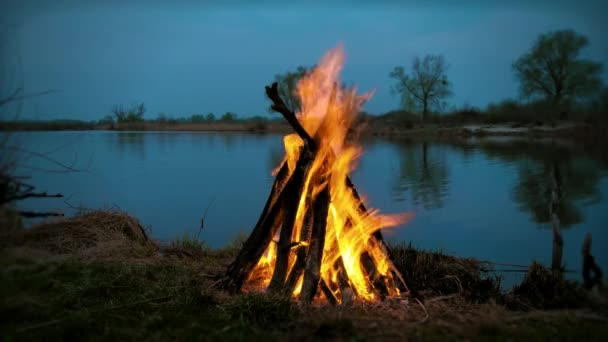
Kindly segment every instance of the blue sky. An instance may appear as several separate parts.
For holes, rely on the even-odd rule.
[[[230,110],[240,116],[269,115],[263,89],[277,74],[302,65],[312,65],[329,49],[343,41],[347,57],[343,78],[349,84],[357,84],[361,90],[377,89],[374,97],[364,109],[375,114],[398,108],[399,100],[389,92],[393,82],[388,75],[394,66],[403,65],[408,69],[415,55],[443,54],[450,65],[448,76],[453,82],[454,96],[447,101],[452,105],[469,104],[482,107],[489,102],[517,97],[517,86],[511,70],[511,63],[529,48],[539,34],[554,30],[572,28],[588,37],[591,45],[583,52],[585,57],[608,65],[608,39],[602,37],[608,26],[602,15],[608,8],[599,1],[503,1],[500,5],[477,1],[461,1],[447,6],[438,1],[335,1],[328,5],[324,2],[272,1],[250,2],[132,1],[125,5],[118,1],[30,1],[4,0],[0,6],[0,18],[2,38],[2,69],[5,81],[0,86],[0,92],[22,80],[27,92],[55,90],[52,94],[24,101],[21,110],[21,117],[43,119],[70,118],[93,120],[108,114],[112,105],[145,102],[148,108],[147,117],[155,118],[161,111],[173,117],[212,112],[219,114]],[[604,68],[603,79],[608,81],[608,70]]]

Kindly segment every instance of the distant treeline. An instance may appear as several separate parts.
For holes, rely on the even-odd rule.
[[[23,130],[28,131],[51,130],[90,130],[98,128],[98,121],[87,121],[66,119],[66,120],[61,119],[59,120],[22,120],[0,121],[0,131],[16,131]]]
[[[454,125],[474,123],[485,124],[508,123],[534,125],[554,124],[559,121],[582,123],[589,125],[608,123],[608,88],[600,78],[603,64],[581,58],[580,53],[589,43],[587,38],[571,30],[561,30],[539,35],[529,50],[512,63],[512,68],[519,85],[520,100],[509,99],[487,105],[484,109],[467,104],[448,107],[446,99],[454,94],[453,85],[447,74],[449,65],[442,55],[427,55],[414,58],[410,67],[397,66],[388,75],[394,81],[392,92],[400,98],[400,108],[383,114],[361,113],[360,120],[374,123],[374,127],[409,128],[429,124]],[[180,117],[160,113],[151,117],[146,115],[146,107],[144,102],[127,107],[116,104],[102,120],[91,122],[75,120],[29,121],[0,122],[0,130],[73,130],[84,129],[151,130],[155,129],[194,130],[226,130],[263,132],[271,128],[276,132],[283,122],[280,115],[239,116],[231,111],[217,115],[213,113],[202,114],[198,113]],[[311,73],[314,68],[299,66],[296,70],[276,75],[274,80],[279,84],[280,95],[289,109],[298,113],[301,104],[297,94],[298,81]],[[0,99],[0,104],[20,99],[23,94],[16,92],[4,100]]]
[[[416,126],[428,124],[454,125],[471,124],[501,124],[505,123],[538,125],[553,124],[561,120],[576,123],[592,125],[597,124],[608,124],[608,94],[604,94],[603,97],[591,102],[570,107],[568,111],[563,111],[559,117],[554,116],[554,107],[541,100],[525,103],[514,100],[506,100],[496,103],[491,103],[483,109],[468,105],[460,107],[454,107],[442,113],[434,112],[428,114],[425,120],[417,113],[411,112],[404,109],[395,110],[380,114],[360,113],[359,117],[360,121],[368,121],[380,126],[384,125],[407,129]],[[44,121],[32,120],[0,121],[0,130],[65,130],[126,129],[141,130],[173,128],[186,130],[190,127],[194,129],[209,125],[209,130],[231,130],[264,132],[271,126],[282,125],[284,120],[281,115],[275,114],[248,116],[242,116],[229,112],[217,116],[213,113],[203,114],[193,114],[189,116],[177,117],[170,117],[163,113],[159,114],[156,118],[145,118],[145,110],[140,116],[134,117],[125,116],[124,120],[109,115],[98,121],[67,120],[50,120]]]

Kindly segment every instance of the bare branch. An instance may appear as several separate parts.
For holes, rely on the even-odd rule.
[[[268,86],[265,87],[266,93],[268,97],[273,103],[271,107],[274,110],[282,114],[288,122],[294,129],[299,136],[305,141],[311,150],[316,150],[316,145],[314,141],[310,135],[306,131],[300,123],[294,113],[285,105],[283,101],[279,95],[278,88],[278,83],[274,82],[270,87]]]
[[[63,195],[58,193],[56,194],[49,194],[46,192],[35,193],[31,192],[26,192],[28,193],[24,193],[7,197],[6,199],[3,199],[4,204],[5,203],[32,198],[60,198],[64,197]]]
[[[52,217],[63,217],[64,215],[63,213],[51,212],[43,212],[23,211],[19,211],[18,214],[23,217],[28,218]]]

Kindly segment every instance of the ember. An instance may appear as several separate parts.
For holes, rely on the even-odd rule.
[[[297,90],[302,106],[297,116],[286,107],[280,97],[276,83],[266,89],[266,93],[273,103],[272,108],[283,115],[296,132],[284,138],[285,158],[274,173],[276,177],[269,197],[256,226],[235,260],[230,266],[222,285],[233,291],[251,291],[260,290],[298,298],[305,303],[311,303],[315,298],[333,303],[342,303],[354,297],[369,301],[399,296],[408,292],[406,284],[390,259],[380,229],[407,223],[412,214],[381,215],[375,210],[367,210],[348,175],[363,150],[350,134],[357,129],[355,119],[362,103],[371,97],[371,92],[358,97],[355,89],[341,88],[339,76],[344,60],[343,47],[338,47],[323,57],[318,66],[298,83]]]

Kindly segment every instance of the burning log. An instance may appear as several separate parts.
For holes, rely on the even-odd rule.
[[[280,291],[285,283],[286,276],[288,269],[289,255],[293,246],[291,239],[292,235],[300,198],[305,186],[305,177],[311,166],[314,157],[310,151],[302,151],[301,155],[294,172],[290,180],[289,188],[285,190],[289,195],[283,203],[283,222],[280,233],[280,237],[277,248],[277,255],[274,272],[268,288],[268,292],[275,293]]]
[[[306,261],[306,266],[303,281],[303,288],[301,294],[301,300],[305,303],[310,303],[314,297],[317,291],[319,285],[321,265],[325,241],[327,218],[330,198],[329,197],[329,187],[327,184],[314,202],[313,207],[313,220],[312,233],[309,251]]]
[[[271,293],[298,298],[305,304],[311,304],[317,297],[333,304],[352,302],[353,296],[367,301],[400,295],[408,292],[406,285],[390,258],[379,228],[397,225],[406,221],[407,215],[379,215],[374,211],[368,211],[348,175],[351,165],[360,151],[358,147],[347,143],[346,137],[359,107],[367,97],[356,96],[354,90],[337,88],[337,77],[343,57],[341,50],[335,50],[322,61],[319,67],[301,81],[298,86],[303,108],[298,117],[286,107],[279,95],[277,82],[266,88],[266,94],[272,102],[272,109],[282,114],[296,133],[285,137],[286,157],[280,168],[265,206],[253,231],[220,283],[222,287],[231,291],[265,290]],[[276,244],[272,244],[273,238],[278,239]]]
[[[276,177],[269,197],[257,223],[251,234],[242,247],[236,259],[229,267],[225,277],[222,281],[221,287],[233,292],[239,291],[248,276],[257,263],[269,244],[274,234],[275,229],[278,222],[280,206],[277,203],[283,191],[288,175],[288,168],[287,163],[283,163]]]

